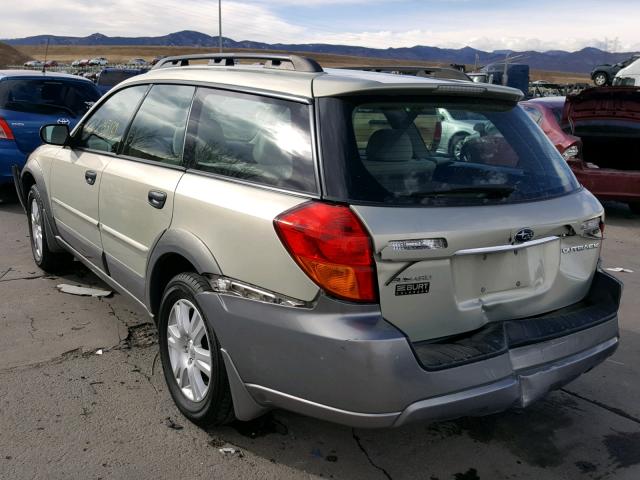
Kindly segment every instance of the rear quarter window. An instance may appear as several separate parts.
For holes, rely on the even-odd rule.
[[[309,193],[316,193],[316,182],[312,151],[312,142],[310,122],[310,108],[308,104],[250,94],[230,92],[201,87],[196,94],[188,131],[185,154],[192,169],[237,179]]]

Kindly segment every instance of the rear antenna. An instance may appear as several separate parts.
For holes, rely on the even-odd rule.
[[[45,72],[46,74],[46,67],[48,51],[49,43],[50,39],[51,38],[47,37],[44,60],[42,70],[43,75]]]

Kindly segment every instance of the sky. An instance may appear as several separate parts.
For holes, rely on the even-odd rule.
[[[640,51],[640,37],[637,33],[640,16],[640,0],[310,0],[222,0],[223,35],[238,40],[252,40],[273,43],[324,43],[358,45],[377,48],[406,47],[421,45],[455,48],[469,46],[483,50],[576,50],[590,46],[612,51]],[[14,2],[3,0],[1,38],[14,38],[42,34],[82,36],[98,32],[111,36],[158,36],[182,30],[194,30],[213,35],[218,35],[218,0],[21,0]]]

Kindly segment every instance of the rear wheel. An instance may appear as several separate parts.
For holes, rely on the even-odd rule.
[[[47,272],[54,273],[62,268],[70,260],[70,256],[64,252],[53,252],[49,249],[47,233],[45,226],[45,209],[37,186],[33,185],[29,191],[27,203],[29,231],[31,240],[31,247],[34,260],[38,267]]]
[[[628,205],[631,211],[636,215],[640,215],[640,202],[632,202],[628,204]]]
[[[449,144],[449,156],[456,160],[460,160],[462,155],[462,149],[466,136],[465,134],[455,134],[452,138]]]
[[[593,80],[595,85],[598,86],[604,86],[608,84],[609,83],[609,79],[607,74],[603,72],[599,72],[594,75]]]
[[[160,307],[158,327],[159,331],[160,354],[165,378],[170,392],[178,408],[191,421],[202,426],[220,425],[229,423],[235,419],[229,384],[218,340],[211,324],[195,298],[198,293],[211,290],[208,282],[201,276],[194,273],[181,273],[173,278],[166,287]]]

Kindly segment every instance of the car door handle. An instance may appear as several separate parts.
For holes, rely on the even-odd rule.
[[[97,172],[91,170],[87,170],[85,173],[85,179],[86,183],[90,185],[94,185],[97,177]]]
[[[148,203],[153,207],[158,209],[162,209],[166,201],[167,195],[165,192],[159,191],[154,191],[152,190],[148,192]]]

